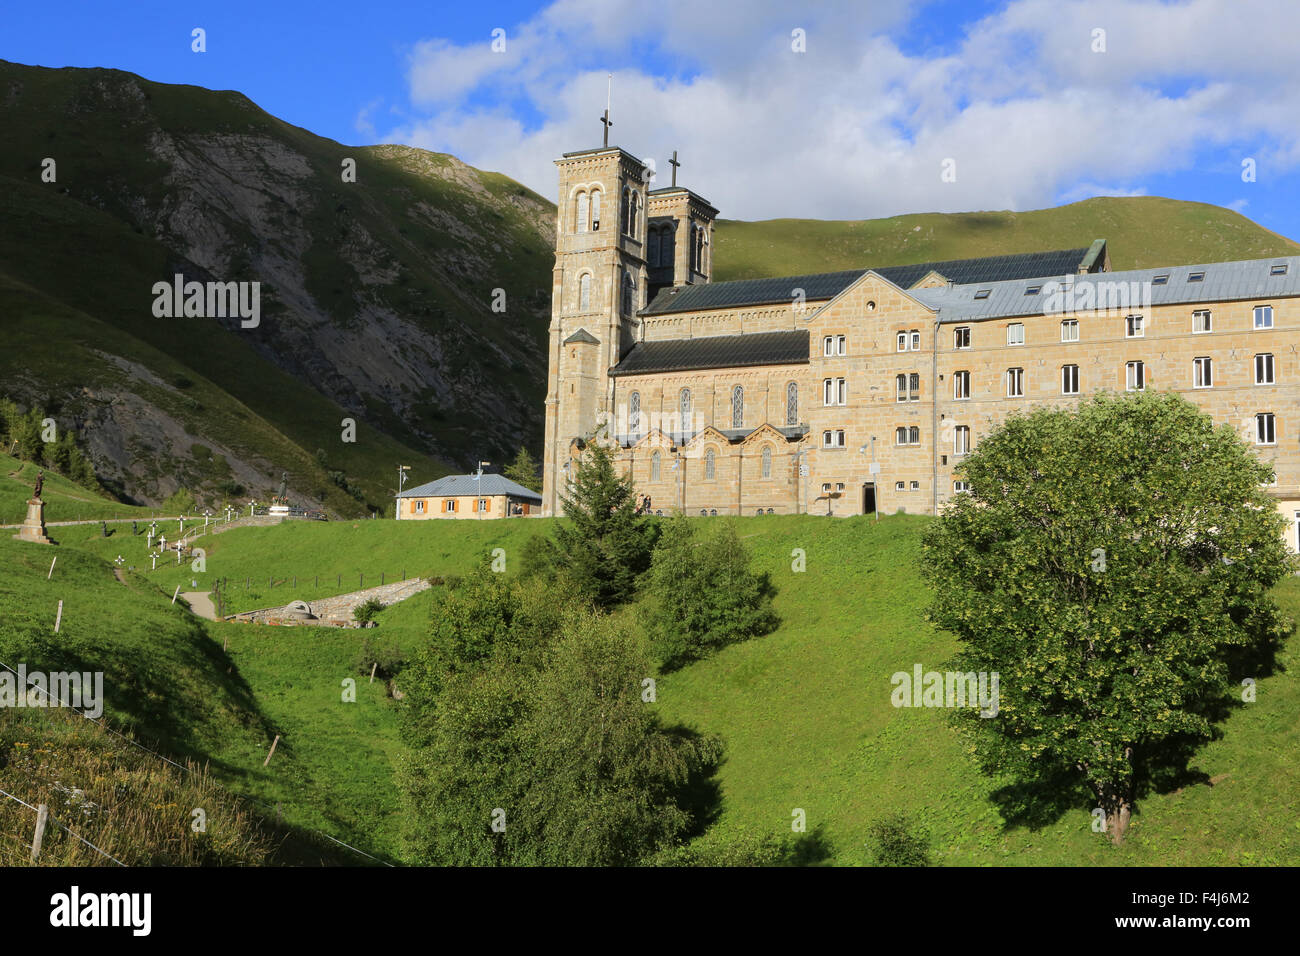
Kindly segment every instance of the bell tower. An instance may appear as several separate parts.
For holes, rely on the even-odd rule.
[[[670,186],[649,191],[646,254],[649,282],[649,302],[660,289],[710,282],[712,271],[713,225],[719,211],[705,200],[688,189],[677,185],[677,171],[680,164],[675,150],[670,161],[672,169],[672,182]]]
[[[619,147],[607,146],[567,153],[556,161],[559,182],[556,229],[556,256],[553,278],[543,482],[543,513],[557,514],[573,440],[591,435],[609,407],[611,384],[608,372],[636,342],[639,325],[637,313],[647,302],[646,230],[647,226],[648,168],[644,162]]]

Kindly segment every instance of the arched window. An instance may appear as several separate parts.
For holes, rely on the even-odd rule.
[[[640,397],[639,392],[633,391],[629,397],[628,427],[630,436],[635,437],[639,435],[640,415]]]
[[[770,446],[764,446],[761,457],[761,474],[762,478],[766,479],[771,477],[772,467],[772,450]]]
[[[591,211],[592,231],[599,231],[600,226],[601,208],[602,190],[596,189],[591,192]]]
[[[685,433],[691,420],[691,393],[689,388],[682,388],[679,394],[679,429]]]
[[[651,457],[651,481],[656,482],[660,480],[661,468],[661,451],[655,450]]]
[[[587,191],[578,193],[575,231],[579,233],[584,233],[588,230],[589,208],[589,197]]]
[[[622,302],[622,313],[626,316],[631,316],[633,311],[635,292],[635,283],[629,274],[624,275]]]
[[[648,230],[648,248],[647,253],[648,265],[652,267],[657,267],[660,265],[659,256],[659,230],[652,228]]]
[[[579,311],[585,312],[590,311],[591,305],[590,297],[591,289],[591,275],[585,272],[580,279]]]
[[[705,460],[705,480],[714,480],[716,471],[716,456],[713,448],[706,449]]]
[[[786,399],[786,425],[794,425],[798,424],[798,387],[796,382],[791,382],[787,384]]]
[[[659,238],[659,261],[661,266],[670,267],[674,266],[674,231],[672,227],[665,227],[660,231]]]
[[[639,223],[638,219],[640,208],[640,201],[638,193],[631,191],[629,199],[629,235],[634,238],[639,234]]]
[[[743,406],[744,402],[743,393],[743,388],[738,385],[733,388],[732,399],[732,428],[739,428],[743,427],[744,419]]]
[[[631,222],[632,209],[631,202],[631,191],[625,187],[622,194],[621,211],[621,230],[624,235],[632,235]]]
[[[691,272],[698,271],[698,227],[692,224],[689,235],[690,246],[689,251],[689,266]]]

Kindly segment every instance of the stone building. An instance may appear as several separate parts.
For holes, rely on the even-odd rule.
[[[1300,257],[1113,272],[1103,239],[1075,249],[758,280],[711,283],[714,206],[686,188],[649,189],[645,164],[616,146],[565,154],[557,163],[560,182],[546,414],[543,510],[556,514],[561,490],[585,441],[597,434],[617,444],[619,460],[656,512],[697,514],[817,513],[843,516],[882,511],[934,514],[962,487],[954,472],[962,457],[1012,411],[1034,405],[1067,405],[1094,391],[1155,388],[1180,392],[1220,421],[1237,426],[1277,474],[1270,492],[1291,525],[1288,544],[1296,550],[1300,537]]]

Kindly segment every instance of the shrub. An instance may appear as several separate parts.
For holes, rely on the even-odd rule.
[[[365,601],[356,607],[353,612],[354,619],[359,622],[368,622],[373,620],[376,616],[385,606],[379,601],[373,598]]]
[[[873,863],[878,866],[897,866],[916,867],[929,866],[931,862],[927,836],[916,830],[906,814],[897,813],[876,820],[869,828],[867,845],[871,851]]]

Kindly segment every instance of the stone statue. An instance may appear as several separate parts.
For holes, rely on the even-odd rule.
[[[276,498],[282,503],[286,501],[287,487],[289,477],[287,471],[282,473],[282,478]]]
[[[42,469],[38,474],[34,487],[33,495],[33,499],[39,500],[41,496],[41,492],[43,487],[44,477],[44,473]]]

